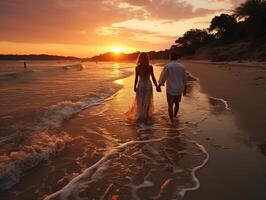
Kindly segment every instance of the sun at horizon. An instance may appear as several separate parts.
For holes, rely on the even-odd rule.
[[[106,52],[111,52],[115,54],[127,53],[131,53],[137,51],[135,48],[127,46],[113,45],[115,46],[110,46],[108,47]]]
[[[119,46],[114,46],[116,47],[112,47],[111,50],[113,53],[121,53],[125,51],[125,49]]]

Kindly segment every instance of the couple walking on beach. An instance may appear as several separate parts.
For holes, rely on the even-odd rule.
[[[174,123],[174,117],[176,117],[179,109],[179,103],[181,100],[182,94],[185,95],[187,87],[186,86],[187,78],[185,66],[177,62],[178,58],[178,54],[175,52],[170,52],[170,63],[166,64],[164,68],[161,73],[160,77],[157,84],[152,65],[150,65],[149,57],[147,53],[140,53],[137,60],[137,65],[135,71],[135,75],[134,90],[136,93],[136,98],[134,103],[131,109],[127,113],[128,118],[135,120],[138,122],[146,122],[152,115],[154,109],[153,100],[153,93],[152,84],[150,78],[151,77],[152,81],[156,87],[156,92],[161,92],[161,86],[165,86],[164,85],[166,81],[166,87],[169,119],[173,125]]]

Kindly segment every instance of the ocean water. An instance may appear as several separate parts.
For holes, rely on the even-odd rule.
[[[218,112],[226,112],[230,109],[224,100],[209,97],[201,93],[198,82],[191,78],[187,97],[183,97],[177,127],[170,126],[167,117],[165,90],[161,93],[154,93],[155,109],[154,119],[147,125],[138,125],[126,119],[125,114],[134,101],[133,82],[134,63],[95,63],[87,62],[83,63],[63,62],[29,62],[27,71],[23,69],[23,62],[5,62],[1,61],[0,66],[0,173],[0,189],[1,199],[146,199],[182,199],[187,192],[198,189],[201,181],[196,178],[196,172],[208,162],[209,155],[205,148],[194,138],[200,131],[197,125]],[[160,63],[154,65],[157,78],[162,68]]]

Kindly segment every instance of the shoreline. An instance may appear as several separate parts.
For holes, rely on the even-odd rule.
[[[208,199],[225,200],[235,200],[264,199],[265,195],[263,187],[266,183],[266,161],[264,155],[259,149],[259,143],[264,139],[253,138],[254,135],[259,136],[260,132],[250,126],[251,120],[247,123],[243,121],[247,111],[236,105],[244,106],[251,101],[247,95],[261,95],[265,98],[263,91],[265,84],[263,83],[264,79],[253,80],[258,74],[263,75],[260,70],[253,68],[232,67],[229,71],[228,66],[197,63],[186,61],[180,61],[186,64],[188,70],[195,79],[188,89],[188,95],[182,98],[178,129],[168,128],[167,106],[164,88],[163,93],[154,93],[154,101],[156,105],[155,123],[148,127],[137,127],[124,119],[124,111],[128,109],[134,100],[134,93],[131,87],[135,76],[131,75],[112,81],[122,87],[119,91],[101,103],[83,111],[62,125],[56,132],[61,133],[67,133],[74,138],[70,148],[66,146],[64,150],[51,160],[52,164],[38,165],[35,170],[30,170],[12,190],[20,193],[20,188],[24,188],[25,184],[37,184],[35,188],[39,191],[39,183],[47,186],[40,190],[41,195],[45,196],[57,191],[88,167],[100,161],[102,157],[111,150],[124,143],[140,141],[145,144],[148,140],[159,139],[163,137],[178,133],[176,141],[161,144],[168,148],[178,148],[177,154],[173,154],[174,158],[184,158],[177,162],[177,166],[182,167],[186,162],[185,155],[191,162],[197,155],[199,160],[194,160],[197,166],[188,170],[192,175],[192,179],[186,179],[188,191],[183,200],[203,200]],[[166,179],[161,183],[153,179],[154,183],[162,185],[167,182],[166,187],[161,188],[157,196],[166,195],[164,199],[169,199],[167,191],[173,186],[178,186],[174,180],[181,176],[174,173],[171,180]],[[207,153],[209,161],[202,169],[199,163],[204,156],[193,150],[193,141],[203,146]],[[130,66],[121,67],[116,66],[112,69],[119,74],[125,69],[133,72],[135,68]],[[155,75],[158,77],[164,63],[162,61],[155,64]],[[96,171],[101,172],[106,164],[116,161],[108,158]],[[93,195],[97,184],[93,184],[87,190],[88,194]],[[59,172],[63,166],[70,171],[62,177]],[[51,183],[49,179],[55,175],[60,177],[59,182]],[[139,185],[133,185],[133,192],[137,195],[136,190],[144,185],[141,181]],[[27,191],[23,199],[32,198],[32,192]],[[244,90],[238,93],[242,87],[247,88],[255,88],[253,92]],[[144,197],[149,194],[140,189],[139,194]],[[102,185],[107,182],[99,177],[98,184]],[[89,144],[96,144],[96,154],[92,158],[94,146]],[[254,109],[257,118],[262,110]],[[165,176],[172,171],[166,170],[161,175]],[[259,119],[255,118],[256,126],[258,121],[262,122],[264,118]],[[158,151],[160,146],[154,145],[154,150]],[[12,192],[5,193],[6,200]],[[56,167],[56,171],[51,171],[49,167]],[[198,190],[191,192],[188,186]],[[106,168],[105,174],[112,173]],[[244,99],[238,99],[240,93]],[[41,176],[47,173],[47,179]],[[115,187],[107,184],[107,188]],[[259,82],[259,86],[252,84]],[[199,169],[194,175],[198,165]],[[182,190],[178,195],[183,195]],[[256,102],[257,96],[253,96]],[[242,125],[248,125],[249,129]],[[118,168],[115,172],[123,169]],[[123,150],[118,152],[123,154]],[[140,159],[136,156],[136,161]],[[115,179],[110,179],[112,183]],[[261,127],[257,127],[259,131]]]
[[[193,75],[199,78],[199,81],[201,86],[201,90],[209,95],[217,98],[221,98],[226,100],[232,108],[232,112],[237,115],[239,126],[246,128],[252,133],[250,136],[255,139],[257,136],[259,140],[263,139],[266,143],[266,138],[264,131],[266,128],[264,118],[264,113],[266,113],[266,104],[265,106],[266,98],[266,70],[255,67],[243,67],[241,64],[237,65],[227,64],[227,65],[212,63],[196,63],[189,61],[181,60],[186,66],[188,71]]]
[[[266,102],[266,63],[246,62],[241,63],[237,62],[214,62],[206,60],[180,60],[180,62],[186,65],[187,70],[191,75],[196,77],[200,87],[200,91],[208,96],[223,100],[228,103],[230,109],[228,114],[232,119],[225,123],[224,116],[217,116],[218,120],[217,124],[212,130],[208,129],[209,122],[203,122],[200,126],[201,131],[197,136],[197,141],[204,146],[210,155],[210,159],[206,166],[196,174],[202,186],[196,191],[190,192],[185,196],[184,200],[200,200],[211,199],[222,200],[226,199],[231,200],[237,200],[262,199],[266,198],[262,185],[265,185],[266,173],[265,175],[266,137],[264,131],[266,128],[264,115],[266,112],[265,100]],[[234,122],[236,130],[230,130],[225,126]],[[165,65],[161,62],[159,65]]]
[[[263,115],[266,111],[266,107],[264,103],[266,100],[266,74],[264,66],[250,65],[243,65],[243,63],[218,63],[207,61],[180,60],[180,62],[185,64],[188,70],[192,75],[197,77],[201,88],[200,91],[211,97],[222,99],[228,102],[231,110],[231,114],[236,121],[236,125],[239,130],[235,132],[228,130],[224,127],[219,128],[219,124],[212,130],[216,132],[211,132],[205,128],[206,124],[203,123],[200,128],[203,130],[199,135],[197,139],[207,150],[210,154],[210,160],[205,167],[198,172],[197,176],[201,184],[199,190],[189,193],[185,196],[184,200],[193,200],[214,199],[218,200],[231,199],[262,199],[266,197],[261,186],[265,184],[265,179],[266,175],[263,171],[261,166],[265,165],[265,158],[266,154],[263,150],[266,142],[266,135],[263,133],[266,128]],[[219,143],[221,139],[227,141],[224,145],[216,144],[216,139]],[[245,170],[251,170],[250,174],[246,174],[247,178],[243,178],[245,177]],[[254,181],[249,183],[244,181],[245,179]],[[250,185],[254,185],[250,191],[249,190]],[[246,155],[243,155],[242,151],[246,151]],[[232,146],[227,146],[229,141]],[[257,169],[257,175],[253,174]],[[236,171],[233,173],[227,170]],[[221,122],[225,119],[219,119]],[[240,163],[244,163],[242,167]],[[232,179],[233,175],[236,178]]]

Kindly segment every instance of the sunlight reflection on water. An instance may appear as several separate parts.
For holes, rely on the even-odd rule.
[[[114,63],[113,69],[113,73],[116,74],[120,74],[121,73],[120,68],[120,64],[118,63]]]
[[[122,79],[117,79],[119,80],[116,80],[113,82],[119,85],[124,85],[124,80]]]

